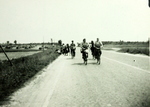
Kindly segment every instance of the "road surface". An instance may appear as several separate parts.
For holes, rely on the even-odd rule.
[[[133,55],[121,53],[110,51],[103,51],[101,61],[101,65],[97,65],[95,60],[93,60],[91,55],[89,55],[88,65],[84,65],[81,58],[81,54],[77,48],[76,58],[72,59],[71,60],[71,56],[66,56],[62,55],[51,64],[40,72],[32,79],[26,83],[24,88],[20,89],[11,96],[11,100],[3,107],[150,107],[150,80],[149,61],[149,57],[140,55]]]

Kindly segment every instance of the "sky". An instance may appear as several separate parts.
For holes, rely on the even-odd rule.
[[[147,41],[150,36],[150,7],[148,7],[148,0],[0,0],[0,43],[6,43],[6,41],[14,42],[15,39],[19,43],[24,43],[47,42],[51,42],[51,37],[54,42],[61,40],[65,43],[71,43],[71,40],[74,40],[76,42],[82,42],[83,38],[85,38],[89,41],[93,40],[95,41],[97,37],[102,41],[117,41],[121,40],[126,41]]]

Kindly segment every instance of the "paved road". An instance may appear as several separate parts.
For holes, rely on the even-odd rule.
[[[150,78],[149,63],[149,59],[147,56],[135,55],[124,54],[111,51],[103,51],[102,60],[101,65],[97,65],[95,60],[93,60],[91,56],[89,56],[88,65],[84,65],[78,48],[77,50],[77,54],[75,58],[71,60],[70,56],[64,56],[62,55],[45,69],[37,74],[32,80],[25,84],[27,86],[14,93],[9,104],[4,106],[17,107],[150,107]]]

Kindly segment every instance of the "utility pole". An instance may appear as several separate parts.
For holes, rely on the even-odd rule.
[[[44,35],[43,37],[43,53],[44,51]]]
[[[51,37],[51,46],[53,43],[53,39]]]
[[[11,66],[13,66],[12,62],[11,61],[4,50],[0,44],[0,47],[7,58],[10,63]]]

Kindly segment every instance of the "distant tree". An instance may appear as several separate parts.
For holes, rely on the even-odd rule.
[[[7,41],[7,44],[9,44],[9,41]]]
[[[61,47],[62,44],[62,40],[59,40],[58,43]]]
[[[119,44],[121,45],[125,42],[123,40],[120,40]]]
[[[14,44],[17,44],[17,41],[15,39]]]

